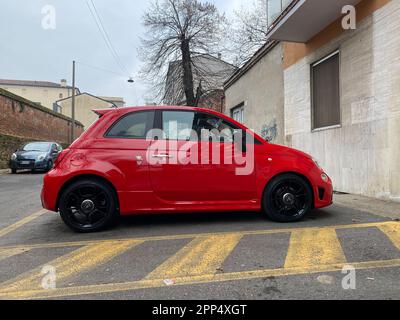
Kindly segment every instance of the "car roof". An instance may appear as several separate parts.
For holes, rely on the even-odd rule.
[[[99,115],[103,115],[110,112],[115,112],[121,114],[130,113],[130,112],[147,110],[151,111],[152,110],[166,110],[189,111],[204,112],[211,113],[217,115],[221,115],[221,113],[215,111],[210,109],[200,108],[196,107],[178,106],[135,106],[131,107],[114,108],[108,109],[100,109],[92,110]]]

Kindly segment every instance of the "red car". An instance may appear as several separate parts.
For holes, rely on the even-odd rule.
[[[314,208],[322,208],[332,204],[333,189],[331,180],[312,157],[300,151],[268,143],[239,123],[222,114],[206,109],[182,107],[136,107],[94,111],[101,117],[86,132],[58,157],[53,169],[45,176],[41,197],[44,208],[61,214],[63,221],[72,229],[79,232],[91,232],[101,230],[112,225],[121,216],[140,214],[207,212],[262,212],[272,220],[280,222],[298,222]]]

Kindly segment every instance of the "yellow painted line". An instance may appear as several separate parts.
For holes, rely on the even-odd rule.
[[[0,261],[1,261],[14,256],[19,255],[26,252],[30,251],[30,249],[22,248],[15,248],[11,249],[0,249]]]
[[[162,280],[158,279],[147,279],[133,282],[94,285],[60,288],[52,290],[37,290],[6,292],[0,292],[0,299],[47,299],[51,298],[108,293],[130,291],[141,289],[159,288],[166,287]],[[331,265],[326,265],[306,267],[271,269],[231,273],[193,276],[177,278],[174,286],[182,286],[211,283],[245,280],[256,279],[274,276],[275,277],[291,276],[341,271],[347,264],[333,264]],[[352,263],[352,266],[357,270],[400,267],[400,258],[394,260],[380,261]]]
[[[0,237],[2,237],[14,231],[32,221],[36,219],[42,215],[47,212],[47,211],[43,209],[35,213],[34,213],[27,217],[11,225],[0,230]]]
[[[320,230],[309,230],[295,231],[291,233],[289,248],[285,263],[285,268],[290,268],[303,267],[305,268],[317,265],[330,265],[338,263],[345,263],[346,259],[344,254],[335,229],[322,229]]]
[[[130,240],[131,241],[117,242],[112,242],[97,244],[93,244],[79,249],[58,258],[46,264],[48,266],[54,267],[56,274],[56,284],[60,284],[67,279],[72,277],[84,271],[92,268],[98,265],[103,264],[120,254],[133,247],[141,243],[140,241]],[[42,281],[45,275],[42,272],[42,266],[19,276],[2,284],[0,288],[0,292],[34,290],[41,289]]]
[[[229,255],[234,249],[242,237],[241,235],[235,234],[229,234],[231,235],[217,236],[213,236],[206,238],[196,238],[148,275],[145,279],[168,279],[178,277],[217,273],[217,270]]]
[[[386,234],[395,246],[400,250],[400,224],[398,221],[397,223],[389,224],[380,226],[379,229]]]
[[[146,242],[147,241],[159,241],[178,240],[195,238],[200,237],[223,236],[231,234],[233,232],[223,232],[219,233],[188,234],[177,235],[133,238],[129,238],[106,240],[94,240],[70,242],[48,243],[29,245],[21,245],[0,247],[0,249],[25,248],[28,249],[57,248],[70,247],[79,247],[94,244],[105,243],[111,241],[125,241],[134,240]],[[290,233],[295,231],[310,230],[315,230],[334,229],[338,230],[345,229],[354,229],[376,227],[395,224],[400,224],[400,222],[383,222],[359,224],[342,225],[321,227],[288,228],[282,229],[257,230],[253,231],[246,231],[234,232],[243,236],[254,235],[262,235],[286,233]]]

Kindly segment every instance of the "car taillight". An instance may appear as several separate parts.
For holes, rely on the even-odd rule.
[[[64,150],[59,154],[54,163],[54,166],[52,167],[56,168],[63,160],[71,151],[70,149],[66,149]]]

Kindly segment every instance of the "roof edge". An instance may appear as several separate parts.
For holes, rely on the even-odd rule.
[[[272,40],[265,43],[246,63],[235,72],[233,74],[229,79],[225,81],[224,86],[225,90],[232,86],[235,83],[250,70],[264,57],[277,45],[281,42],[279,41]]]

